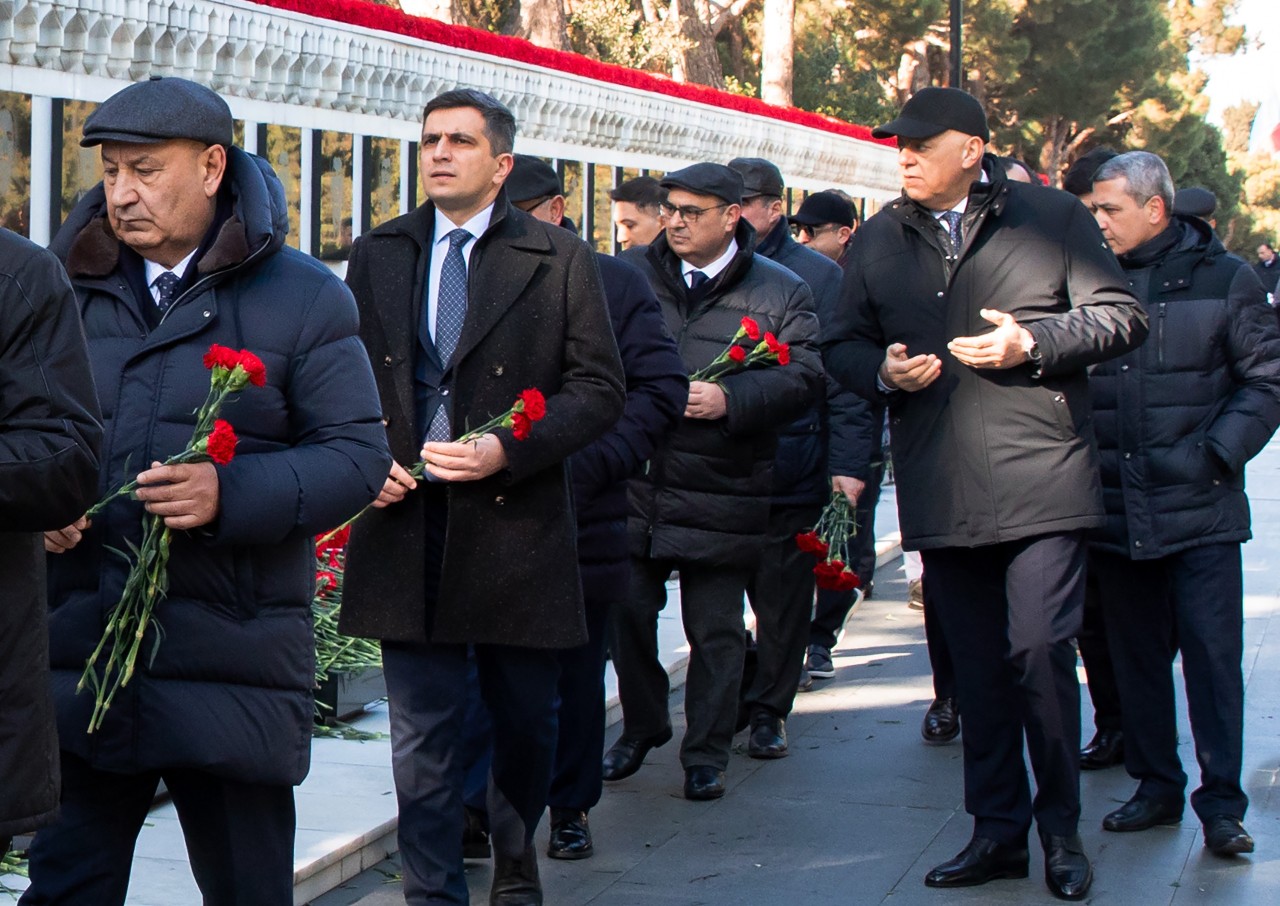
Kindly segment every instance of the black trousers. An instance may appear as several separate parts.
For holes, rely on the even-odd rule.
[[[767,543],[745,590],[756,619],[757,669],[742,702],[750,714],[761,709],[783,719],[790,713],[796,693],[809,635],[810,620],[813,609],[815,584],[813,555],[800,550],[795,542],[795,535],[812,527],[821,512],[820,503],[793,506],[776,506],[771,509]]]
[[[1041,832],[1057,835],[1076,834],[1080,812],[1079,776],[1080,712],[1074,640],[1081,626],[1086,556],[1081,532],[1039,536],[975,548],[949,548],[922,551],[927,586],[954,661],[958,698],[964,714],[963,742],[966,810],[975,818],[974,834],[1008,844],[1024,844],[1033,816]],[[1038,789],[1033,802],[1023,757],[1024,734]]]
[[[1208,544],[1159,559],[1140,561],[1100,551],[1090,552],[1090,565],[1097,578],[1121,697],[1126,769],[1139,783],[1137,795],[1181,803],[1188,782],[1177,754],[1176,706],[1171,662],[1180,649],[1189,715],[1202,782],[1191,796],[1191,804],[1202,822],[1221,814],[1243,819],[1249,801],[1240,784],[1243,737],[1243,595],[1240,544]]]
[[[206,906],[293,906],[294,788],[232,781],[194,770],[171,770],[133,774],[119,774],[94,769],[84,760],[65,751],[61,753],[63,782],[60,820],[37,833],[29,852],[30,886],[19,901],[24,906],[119,906],[125,902],[135,844],[162,778],[170,793],[181,825],[192,870]]]
[[[1096,577],[1091,569],[1087,578],[1082,631],[1077,641],[1081,657],[1088,680],[1088,690],[1094,709],[1094,723],[1098,731],[1114,731],[1122,729],[1120,694],[1111,655]]]
[[[461,849],[465,763],[461,747],[468,692],[467,645],[383,642],[382,649],[389,704],[393,770],[399,811],[398,838],[403,866],[406,904],[465,904],[468,896]],[[493,725],[493,755],[486,803],[493,845],[497,853],[517,858],[529,845],[547,802],[557,730],[555,699],[559,668],[555,651],[506,646],[476,645],[474,649],[480,694]]]
[[[751,569],[632,557],[629,600],[614,609],[614,658],[624,719],[624,735],[636,739],[657,735],[669,729],[669,678],[658,657],[657,618],[666,603],[665,582],[675,568],[680,572],[682,622],[691,650],[685,690],[686,732],[681,748],[682,766],[711,766],[721,770],[727,767],[736,718],[745,651],[745,627],[743,621],[743,595]]]
[[[958,695],[954,661],[938,617],[936,605],[931,601],[930,582],[925,582],[922,587],[924,608],[923,613],[927,651],[930,662],[935,699],[957,699]]]

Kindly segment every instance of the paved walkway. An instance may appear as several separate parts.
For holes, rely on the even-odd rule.
[[[917,727],[931,694],[920,616],[905,608],[905,583],[892,567],[877,576],[876,595],[854,614],[836,657],[837,675],[801,697],[788,725],[792,755],[775,763],[747,759],[741,735],[728,771],[729,793],[717,803],[688,803],[680,795],[682,777],[674,743],[654,752],[638,775],[607,787],[602,803],[591,814],[598,855],[582,862],[541,861],[547,906],[652,906],[892,903],[896,906],[1055,903],[1041,882],[1042,863],[1034,846],[1031,878],[954,891],[931,891],[921,883],[925,871],[962,849],[972,828],[961,802],[961,757],[959,744],[934,749],[921,744]],[[1097,873],[1089,903],[1119,906],[1158,904],[1280,904],[1280,548],[1280,444],[1274,443],[1249,468],[1257,538],[1245,547],[1247,701],[1244,782],[1253,802],[1246,822],[1258,845],[1256,855],[1227,862],[1207,854],[1190,808],[1182,825],[1130,835],[1107,834],[1100,829],[1101,817],[1129,797],[1134,786],[1121,769],[1083,774],[1083,836]],[[314,902],[313,906],[388,906],[400,902],[394,858]],[[468,869],[473,903],[485,904],[491,875],[487,862]],[[1194,773],[1194,758],[1184,717],[1182,756]],[[1083,695],[1087,729],[1092,730],[1087,695]],[[545,849],[545,820],[538,845]]]

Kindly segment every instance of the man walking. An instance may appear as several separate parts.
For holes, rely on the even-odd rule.
[[[466,701],[468,645],[474,649],[482,698],[493,721],[494,750],[487,807],[495,860],[491,905],[526,906],[543,902],[532,836],[547,802],[557,735],[558,652],[588,643],[566,459],[616,424],[624,405],[623,376],[593,253],[580,239],[512,207],[502,188],[512,166],[516,123],[507,108],[485,92],[461,88],[438,95],[425,107],[419,166],[428,201],[413,212],[380,226],[354,242],[348,276],[361,312],[361,328],[379,383],[394,462],[373,513],[354,525],[344,591],[343,632],[381,639],[388,690],[405,898],[408,904],[468,902],[462,852],[464,767],[458,748]],[[545,415],[521,441],[512,428],[499,428],[465,444],[452,439],[504,412],[530,387],[545,395]],[[427,480],[414,481],[407,467],[423,459]]]
[[[1092,199],[1098,223],[1156,326],[1146,346],[1097,368],[1091,376],[1107,522],[1092,538],[1089,569],[1096,577],[1122,704],[1126,770],[1140,783],[1132,798],[1102,821],[1106,831],[1136,831],[1181,821],[1187,780],[1179,759],[1172,660],[1180,649],[1190,719],[1202,780],[1190,801],[1204,829],[1204,845],[1221,857],[1253,852],[1254,842],[1241,823],[1249,801],[1240,783],[1243,741],[1243,594],[1240,544],[1251,536],[1249,506],[1244,487],[1244,465],[1265,446],[1280,423],[1280,329],[1249,264],[1227,252],[1208,224],[1196,217],[1172,214],[1175,188],[1163,160],[1147,152],[1126,152],[1103,165],[1095,174]]]
[[[51,249],[65,262],[79,303],[106,429],[100,494],[141,472],[136,498],[117,496],[90,526],[83,518],[44,537],[49,557],[50,636],[63,771],[62,818],[35,838],[24,905],[124,903],[134,846],[161,779],[178,811],[193,872],[206,904],[284,906],[293,902],[294,787],[308,774],[313,716],[313,535],[343,522],[373,499],[390,463],[371,371],[356,333],[357,314],[349,292],[325,266],[285,246],[284,194],[269,165],[232,145],[233,123],[227,103],[203,85],[176,78],[158,78],[128,86],[104,102],[86,121],[81,145],[101,148],[104,181],[85,196],[56,236]],[[76,685],[120,595],[130,566],[117,553],[139,543],[145,513],[162,516],[172,533],[167,595],[158,605],[137,671],[92,735],[87,732],[95,697]],[[252,350],[265,364],[264,386],[248,388],[226,412],[240,439],[231,463],[159,464],[187,447],[209,380],[202,358],[213,343]]]
[[[790,364],[753,367],[710,381],[692,380],[684,420],[630,485],[631,592],[626,604],[614,609],[615,659],[625,730],[604,758],[604,779],[619,780],[637,771],[649,750],[671,739],[668,677],[657,657],[657,619],[666,602],[665,584],[673,569],[680,572],[682,617],[691,652],[685,696],[687,727],[681,750],[685,798],[703,800],[722,797],[744,661],[743,592],[766,544],[773,461],[779,428],[811,406],[821,387],[822,369],[815,345],[817,326],[810,291],[795,274],[752,252],[755,231],[740,217],[744,183],[738,172],[721,165],[702,162],[665,176],[667,229],[648,249],[643,263],[690,373],[711,363],[736,335],[745,316],[790,347]]]
[[[973,839],[958,856],[926,874],[929,887],[964,886],[1028,874],[1027,835],[1034,817],[1045,853],[1045,880],[1054,896],[1080,900],[1088,891],[1093,875],[1078,838],[1080,710],[1073,639],[1080,626],[1084,573],[1084,531],[1100,524],[1102,509],[1090,423],[1086,366],[1130,350],[1145,337],[1145,320],[1086,208],[1065,194],[1007,181],[997,159],[983,153],[988,136],[986,117],[976,98],[956,89],[926,88],[909,99],[898,118],[874,133],[897,138],[905,194],[864,224],[852,246],[844,287],[845,301],[826,339],[828,367],[836,377],[869,399],[888,397],[904,546],[921,550],[932,602],[955,662],[959,706],[964,711],[965,808],[975,817]],[[1033,803],[1023,759],[1024,734],[1039,789]]]

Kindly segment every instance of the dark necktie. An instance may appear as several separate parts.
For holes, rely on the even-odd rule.
[[[941,215],[947,227],[951,244],[953,255],[958,256],[960,252],[962,239],[962,234],[961,230],[963,215],[961,212],[953,211],[948,211]]]
[[[450,245],[441,269],[436,311],[435,347],[441,361],[447,367],[461,334],[467,307],[467,265],[461,249],[473,237],[467,230],[455,229],[447,235]],[[426,440],[436,442],[446,442],[453,439],[447,402],[442,398],[429,426]]]
[[[689,273],[689,290],[688,295],[691,302],[697,302],[701,300],[705,294],[706,290],[706,285],[711,280],[705,273],[699,270],[694,270]]]
[[[172,304],[175,297],[175,291],[181,279],[172,271],[166,271],[155,278],[153,282],[156,292],[156,303],[162,315]]]

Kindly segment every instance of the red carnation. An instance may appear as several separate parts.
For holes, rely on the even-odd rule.
[[[827,590],[839,590],[844,582],[841,577],[846,571],[845,564],[839,560],[825,560],[816,564],[813,570],[816,578],[816,583],[819,588]]]
[[[532,421],[531,417],[522,412],[516,412],[512,414],[513,423],[512,427],[514,439],[521,441],[527,439],[531,433]]]
[[[317,554],[327,551],[339,550],[345,547],[348,542],[350,534],[350,525],[345,525],[334,532],[323,535],[317,536]]]
[[[728,358],[734,362],[741,364],[747,359],[747,352],[742,346],[733,346],[728,353]]]
[[[546,411],[545,397],[537,388],[529,388],[519,393],[519,400],[522,405],[522,411],[530,422],[536,422],[544,418]]]
[[[230,423],[219,418],[215,423],[214,428],[206,440],[206,451],[211,460],[220,465],[226,465],[232,461],[238,440],[233,428]]]
[[[779,365],[786,365],[790,362],[789,344],[779,342],[773,333],[767,333],[763,336],[769,352],[777,358]]]
[[[857,574],[846,568],[834,578],[835,591],[850,591],[860,586],[860,579]]]
[[[232,370],[240,360],[240,355],[234,350],[218,344],[212,344],[203,358],[204,367],[211,370],[217,366],[227,370]]]
[[[321,593],[329,587],[337,587],[337,579],[334,573],[322,570],[316,573],[317,592]]]
[[[741,321],[741,328],[749,339],[756,341],[760,339],[760,329],[758,324],[755,320],[748,316],[744,316]]]
[[[825,558],[828,552],[828,546],[814,531],[800,533],[795,536],[795,540],[797,545],[800,550],[820,557]]]
[[[264,386],[266,381],[266,372],[265,367],[260,358],[250,351],[242,349],[236,356],[236,363],[242,367],[248,376],[249,382],[255,386],[260,387]]]

